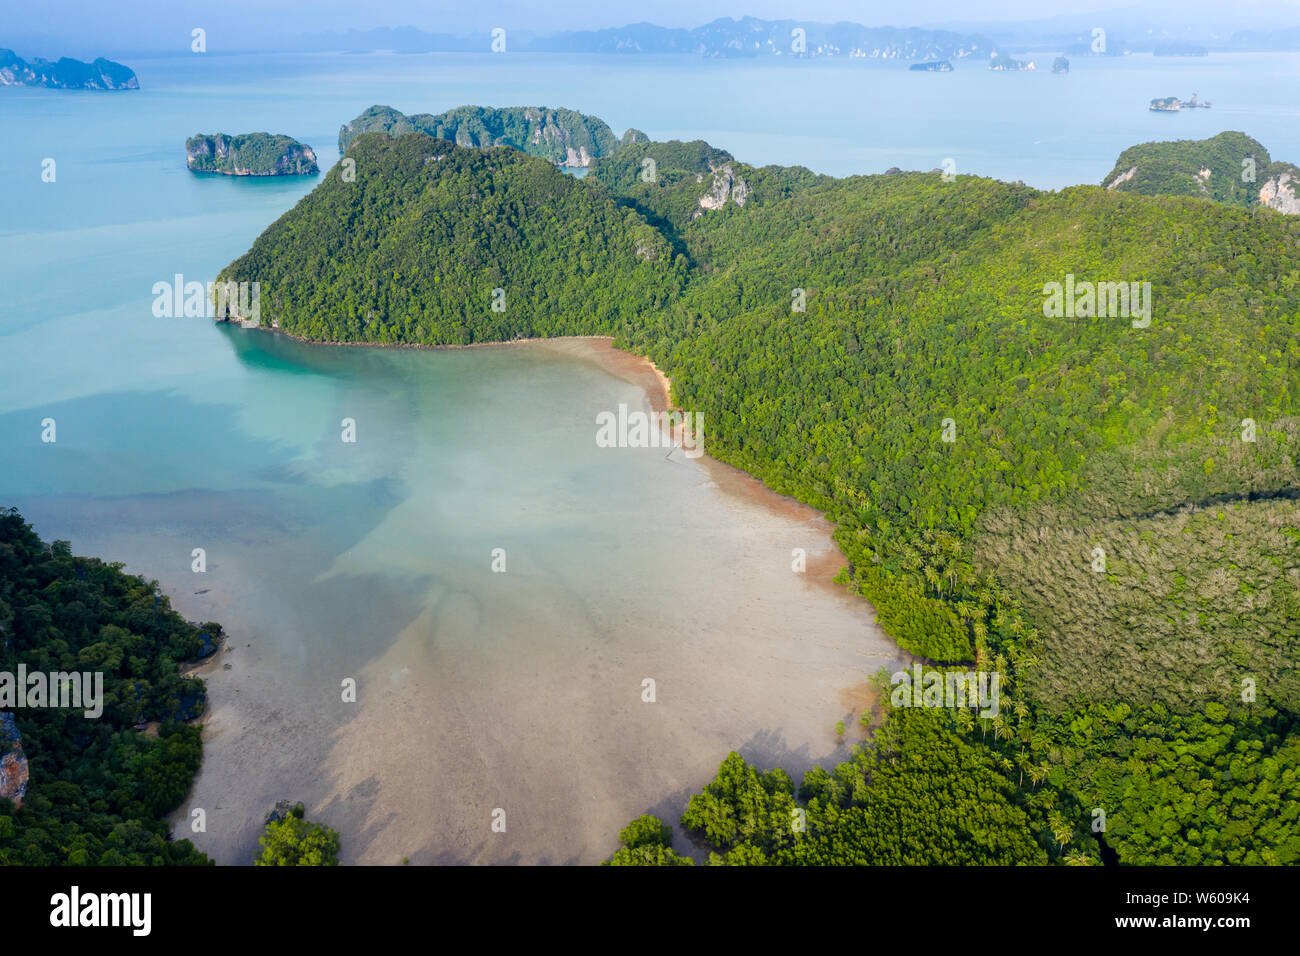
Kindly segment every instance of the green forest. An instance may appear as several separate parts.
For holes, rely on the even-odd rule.
[[[1107,188],[1150,195],[1177,195],[1199,197],[1246,207],[1258,205],[1260,186],[1285,173],[1294,181],[1300,181],[1300,169],[1287,162],[1274,161],[1261,143],[1241,132],[1228,131],[1204,140],[1185,140],[1147,143],[1134,146],[1121,153],[1114,168],[1102,181]]]
[[[206,694],[201,680],[179,676],[179,663],[196,658],[222,636],[219,624],[188,624],[173,610],[157,583],[122,572],[122,565],[73,555],[66,541],[43,542],[15,510],[0,511],[0,672],[16,673],[21,664],[30,672],[103,672],[103,715],[87,719],[82,709],[21,708],[13,713],[30,769],[29,789],[21,807],[0,798],[0,865],[205,865],[211,862],[187,840],[172,841],[166,817],[182,803],[200,766],[202,747],[199,727],[187,722],[202,713]]]
[[[798,787],[781,769],[750,767],[733,754],[679,822],[720,863],[1293,863],[1300,854],[1299,548],[1300,219],[1238,202],[1080,186],[1049,193],[974,176],[904,173],[831,179],[800,168],[751,167],[706,144],[632,142],[577,180],[513,149],[465,149],[423,135],[369,135],[351,142],[356,182],[331,170],[316,189],[266,231],[220,278],[262,282],[262,309],[284,330],[312,340],[436,345],[566,334],[604,334],[651,359],[671,378],[675,403],[708,419],[707,452],[826,512],[848,560],[841,580],[873,603],[881,624],[903,649],[930,661],[1002,673],[1001,715],[882,707],[850,762],[809,773]],[[1122,316],[1046,317],[1045,288],[1069,276],[1095,283],[1150,283],[1152,314],[1146,326]],[[659,823],[643,820],[623,832],[613,863],[680,863]]]

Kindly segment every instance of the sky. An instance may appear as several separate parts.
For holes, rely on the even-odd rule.
[[[306,34],[384,27],[413,26],[431,32],[465,34],[500,27],[539,34],[649,22],[666,26],[697,26],[722,16],[823,21],[847,20],[873,26],[927,26],[1035,20],[1108,11],[1108,19],[1131,16],[1143,22],[1220,22],[1242,29],[1300,24],[1300,0],[989,0],[556,0],[222,0],[0,0],[0,47],[11,47],[22,56],[97,55],[188,47],[190,31],[197,26],[247,48],[272,46],[278,40]]]

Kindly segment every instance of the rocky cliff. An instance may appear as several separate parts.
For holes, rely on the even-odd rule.
[[[749,195],[749,188],[746,182],[733,172],[732,164],[728,163],[712,170],[712,180],[708,191],[698,199],[698,203],[701,209],[694,214],[699,216],[703,210],[717,210],[723,208],[729,199],[735,202],[737,206],[743,207]],[[704,183],[704,177],[701,173],[697,180]]]
[[[320,171],[312,148],[287,136],[264,133],[253,133],[236,136],[221,134],[199,134],[186,141],[187,164],[190,171],[239,176],[314,175]]]
[[[1270,172],[1276,167],[1283,167],[1268,177],[1259,190],[1258,197],[1260,204],[1284,214],[1293,215],[1300,214],[1300,196],[1297,191],[1300,186],[1300,170],[1290,164],[1276,163],[1270,167]]]
[[[22,747],[21,736],[17,728],[14,714],[4,711],[0,716],[0,799],[8,799],[20,806],[26,793],[29,777],[28,763]]]

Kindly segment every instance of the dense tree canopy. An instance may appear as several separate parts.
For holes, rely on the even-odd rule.
[[[88,672],[102,672],[104,708],[99,718],[85,718],[83,708],[19,707],[13,714],[30,767],[29,787],[21,808],[0,799],[0,864],[201,864],[210,862],[186,840],[172,842],[165,817],[184,800],[201,761],[200,729],[182,721],[201,713],[204,697],[202,681],[179,677],[178,663],[198,656],[203,645],[221,635],[218,624],[191,625],[174,612],[156,583],[123,573],[120,565],[72,555],[67,541],[43,542],[15,510],[0,511],[0,672]],[[156,735],[136,727],[157,721]]]
[[[856,797],[808,803],[809,820],[840,829],[833,854],[819,836],[795,840],[778,825],[797,799],[787,777],[726,764],[717,784],[691,803],[687,825],[727,856],[795,861],[805,843],[836,860],[919,862],[918,849],[890,839],[888,827],[933,832],[940,859],[968,862],[1099,859],[1103,848],[1125,862],[1288,862],[1297,852],[1296,819],[1276,812],[1294,791],[1300,646],[1297,389],[1300,377],[1300,220],[1265,209],[1080,186],[1051,194],[986,179],[913,173],[832,180],[800,169],[751,168],[704,144],[630,143],[580,182],[510,150],[469,150],[411,135],[356,140],[357,183],[341,182],[337,170],[228,269],[224,278],[263,282],[263,314],[309,339],[437,344],[568,333],[607,334],[650,357],[671,377],[675,402],[706,417],[706,451],[827,512],[849,561],[844,579],[876,605],[880,622],[902,647],[926,658],[1003,672],[1010,697],[999,719],[963,722],[912,713],[890,715],[895,750],[878,743],[856,763]],[[1065,312],[1050,309],[1051,286],[1094,289]],[[980,805],[968,831],[942,807]],[[493,285],[506,289],[512,305],[493,313],[487,299]],[[1093,831],[1091,811],[1101,808],[1110,825]],[[639,176],[645,158],[656,159],[654,179]]]

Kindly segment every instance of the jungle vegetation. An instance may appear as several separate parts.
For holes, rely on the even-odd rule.
[[[978,177],[916,173],[831,179],[802,169],[752,168],[705,144],[630,143],[578,181],[512,149],[465,149],[420,135],[356,138],[357,181],[343,182],[337,168],[220,277],[261,282],[263,307],[286,330],[313,340],[443,344],[561,334],[603,334],[652,359],[672,380],[675,403],[705,415],[707,452],[826,512],[849,561],[842,580],[874,603],[881,625],[905,649],[930,661],[1001,672],[1005,688],[998,718],[893,709],[850,761],[802,783],[731,757],[682,820],[724,862],[950,862],[1293,863],[1300,854],[1300,737],[1294,722],[1300,695],[1300,538],[1297,398],[1300,370],[1300,220],[1260,207],[1084,186],[1048,193]],[[1053,318],[1043,309],[1047,284],[1066,282],[1150,283],[1151,320],[1107,312]],[[623,842],[619,862],[661,862],[663,843],[644,825]],[[794,840],[788,814],[802,799],[809,829]]]
[[[80,708],[29,707],[13,711],[31,773],[22,807],[0,799],[0,865],[200,865],[212,862],[187,840],[172,841],[166,817],[184,801],[201,762],[200,728],[186,722],[202,712],[205,694],[201,680],[179,676],[179,663],[196,658],[221,636],[219,624],[190,625],[173,610],[157,583],[123,572],[122,565],[73,555],[67,541],[43,542],[15,509],[0,511],[0,672],[16,673],[21,664],[31,672],[103,672],[103,708],[99,718],[87,718]]]

